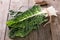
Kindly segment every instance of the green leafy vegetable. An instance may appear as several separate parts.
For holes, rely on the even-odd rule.
[[[42,24],[44,22],[47,21],[48,19],[45,18],[43,15],[39,15],[32,18],[29,18],[28,20],[26,20],[20,23],[20,22],[17,24],[10,26],[12,27],[12,30],[10,31],[10,36],[12,38],[16,37],[17,35],[18,37],[23,37],[30,33],[33,29],[36,29],[38,27],[39,24]],[[14,31],[15,30],[18,29],[17,31]],[[36,28],[35,27],[36,27]],[[19,29],[18,29],[19,28]],[[14,31],[14,32],[13,31]]]
[[[41,10],[39,6],[33,6],[32,8],[26,11],[16,18],[14,19],[9,20],[7,23],[8,26],[11,26],[12,24],[20,22],[29,18],[40,14],[41,13],[37,13],[41,11],[39,10]]]
[[[7,24],[10,29],[10,30],[9,34],[10,38],[20,37],[24,37],[30,33],[33,29],[37,29],[41,23],[42,24],[44,21],[45,23],[48,19],[44,16],[46,15],[41,13],[41,9],[40,6],[36,6],[34,5],[33,7],[24,12],[16,12],[16,14],[13,19],[12,19],[8,21],[7,20]],[[10,12],[14,13],[10,15],[14,15],[15,12],[10,11]]]

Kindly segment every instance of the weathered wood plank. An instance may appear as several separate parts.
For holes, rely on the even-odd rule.
[[[52,40],[60,40],[60,0],[46,0],[51,4],[49,5],[53,5],[58,11],[57,15],[58,13],[58,16],[57,17],[53,17],[52,19],[51,26],[52,38]]]
[[[4,40],[6,27],[6,23],[7,17],[9,6],[9,0],[0,0],[0,40]]]
[[[17,10],[24,11],[28,9],[28,0],[11,0],[10,10],[11,9],[16,11]],[[22,5],[23,7],[20,9],[19,9]]]
[[[50,29],[50,25],[49,24],[44,27],[42,26],[44,25],[41,25],[38,31],[38,40],[51,40],[51,34]]]

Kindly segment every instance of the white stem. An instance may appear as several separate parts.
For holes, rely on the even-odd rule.
[[[44,13],[47,13],[48,13],[49,11],[50,16],[57,16],[56,12],[57,14],[57,12],[53,6],[51,6],[41,11]],[[48,16],[47,14],[46,16]],[[47,9],[47,10],[46,11],[46,9]],[[47,12],[47,11],[48,11],[48,12]]]

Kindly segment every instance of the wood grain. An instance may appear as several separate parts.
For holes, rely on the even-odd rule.
[[[9,0],[0,0],[0,40],[4,40],[6,27],[6,23],[7,17],[9,6]]]
[[[38,30],[35,30],[31,32],[29,35],[26,36],[25,38],[16,38],[14,40],[60,40],[60,12],[57,13],[59,15],[56,17],[55,18],[52,18],[52,23],[51,24],[46,25],[46,27],[43,27],[43,25],[40,26]],[[19,11],[24,11],[33,6],[34,4],[32,0],[29,0],[29,1],[27,0],[25,1],[25,0],[11,0],[11,3],[10,3],[11,5],[10,5],[10,9],[12,9],[12,10],[18,10],[19,9]],[[0,11],[2,11],[2,12],[0,13],[1,15],[0,18],[2,18],[0,21],[1,23],[0,23],[0,27],[2,26],[2,28],[0,28],[1,33],[0,33],[0,38],[2,40],[4,39],[4,35],[5,35],[5,29],[6,29],[6,25],[5,24],[6,23],[6,19],[8,18],[6,16],[7,16],[7,12],[8,12],[8,6],[6,7],[5,8],[3,6],[0,6],[1,9],[0,9]],[[44,0],[47,1],[49,3],[49,5],[54,6],[54,8],[56,8],[58,11],[60,11],[60,0]],[[13,40],[8,37],[8,33],[9,31],[8,31],[9,29],[7,27],[6,36],[5,36],[5,40]],[[18,8],[22,6],[25,6],[20,9]],[[2,11],[3,9],[4,8],[4,11]],[[1,29],[3,28],[4,30]],[[7,11],[5,12],[5,10]],[[4,5],[5,6],[6,4]],[[2,35],[2,37],[1,36]],[[1,5],[1,4],[0,5]],[[7,4],[8,5],[8,4]],[[1,13],[2,13],[2,14]],[[5,14],[4,14],[5,13]],[[2,17],[3,17],[3,18]],[[51,28],[51,29],[50,29]],[[2,33],[3,32],[3,33]]]
[[[60,0],[47,0],[50,4],[50,5],[54,6],[56,10],[58,10],[57,16],[58,15],[57,17],[52,17],[51,28],[52,36],[52,40],[60,40],[60,20],[59,22],[60,18]]]

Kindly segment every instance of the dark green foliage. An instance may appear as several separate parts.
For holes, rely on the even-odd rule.
[[[22,13],[21,15],[14,19],[9,20],[7,23],[8,26],[11,26],[12,24],[20,22],[27,19],[36,15],[36,13],[37,15],[39,11],[40,13],[40,9],[41,10],[39,6],[33,6],[32,8]]]
[[[38,27],[39,24],[42,24],[43,22],[47,21],[48,19],[45,18],[43,15],[34,16],[33,18],[29,18],[29,19],[23,21],[18,23],[11,26],[12,30],[10,31],[10,36],[12,38],[18,36],[18,37],[23,37],[30,33],[33,29],[36,29]],[[14,30],[17,30],[17,31],[14,31]],[[14,32],[13,31],[14,31]]]
[[[37,29],[41,23],[42,24],[44,22],[46,22],[48,20],[45,16],[45,14],[41,14],[39,15],[39,12],[41,12],[41,10],[39,6],[33,6],[32,8],[24,12],[15,12],[17,13],[14,17],[14,18],[8,21],[7,22],[8,27],[10,28],[9,37],[11,38],[20,37],[24,37],[30,33],[33,29]],[[14,15],[13,13],[12,15]],[[37,13],[38,15],[36,15]]]

